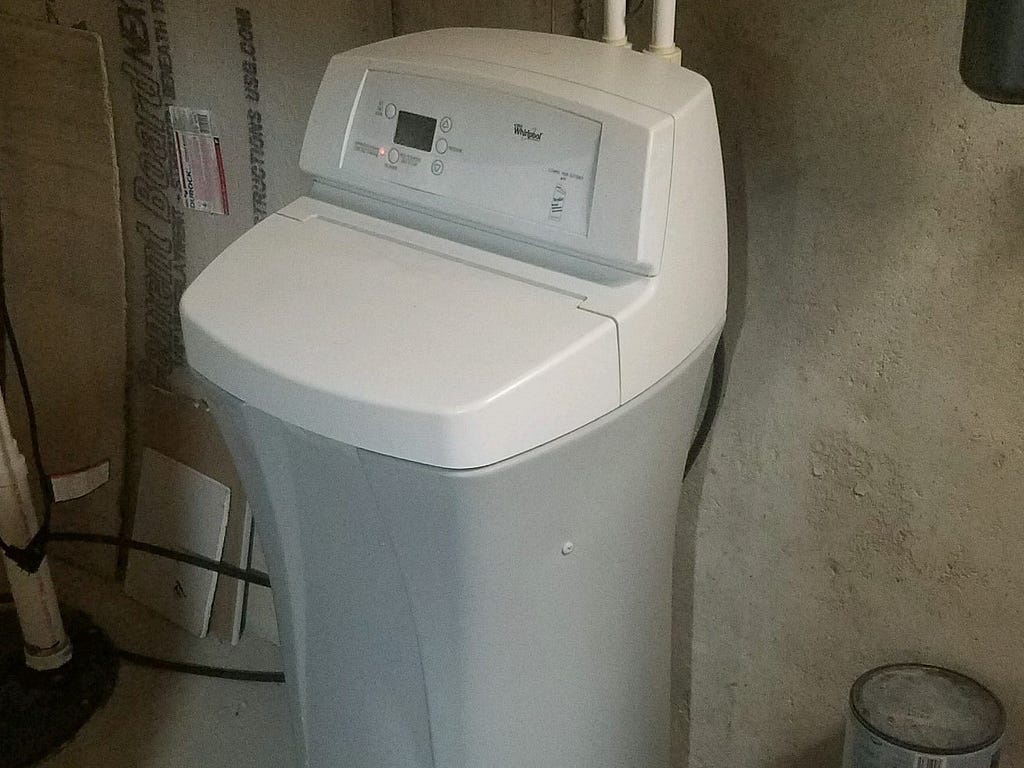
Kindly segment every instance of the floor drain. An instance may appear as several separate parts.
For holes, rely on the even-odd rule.
[[[26,768],[52,754],[69,742],[95,711],[109,699],[117,679],[119,661],[116,650],[102,631],[96,627],[83,612],[62,608],[63,618],[74,649],[72,660],[60,669],[49,672],[37,672],[25,666],[22,653],[22,641],[14,608],[10,606],[0,610],[0,768]]]

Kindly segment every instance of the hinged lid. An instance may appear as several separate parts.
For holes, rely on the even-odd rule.
[[[618,351],[614,321],[578,308],[582,298],[498,274],[401,241],[314,216],[302,221],[274,214],[234,243],[197,278],[182,299],[181,311],[189,363],[198,372],[229,393],[278,418],[324,436],[384,454],[453,469],[485,466],[552,440],[611,411],[620,404]]]

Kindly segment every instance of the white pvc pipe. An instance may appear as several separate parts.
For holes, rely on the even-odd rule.
[[[675,0],[654,0],[652,36],[650,46],[651,53],[664,54],[672,52],[676,49],[674,40],[675,32],[675,14],[676,4]]]
[[[62,621],[48,561],[44,559],[39,569],[31,575],[7,558],[2,557],[23,636],[26,665],[38,671],[58,669],[71,659],[72,649]],[[26,464],[11,433],[5,404],[0,392],[0,537],[12,546],[23,547],[29,543],[39,528],[29,488]]]
[[[626,0],[606,0],[605,4],[604,25],[604,42],[614,45],[623,46],[628,44],[625,21],[626,11]]]

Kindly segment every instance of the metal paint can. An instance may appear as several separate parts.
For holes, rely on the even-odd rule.
[[[896,664],[877,668],[863,674],[854,684],[851,690],[843,763],[843,768],[997,768],[1005,729],[1005,712],[999,700],[986,688],[971,678],[944,668],[918,664]]]

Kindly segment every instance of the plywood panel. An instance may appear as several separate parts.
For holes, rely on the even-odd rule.
[[[20,340],[38,414],[43,462],[49,474],[66,473],[109,459],[112,477],[104,486],[87,497],[56,506],[55,527],[114,534],[118,533],[125,442],[126,338],[125,278],[117,171],[103,50],[98,35],[70,28],[0,17],[0,186],[0,210],[3,216],[4,271],[11,315]],[[17,439],[27,454],[29,445],[21,397],[8,370],[8,400]],[[79,550],[76,558],[102,571],[111,572],[113,551],[93,548]]]

